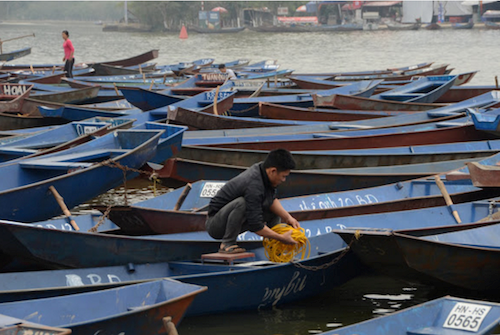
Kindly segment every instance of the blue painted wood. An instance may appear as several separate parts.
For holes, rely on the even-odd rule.
[[[380,317],[372,319],[356,324],[322,333],[324,335],[349,335],[353,334],[362,335],[384,335],[388,334],[401,335],[452,335],[466,333],[470,332],[444,327],[447,318],[455,308],[459,308],[465,304],[474,304],[482,313],[486,313],[487,309],[491,308],[482,322],[479,328],[474,334],[491,334],[496,327],[500,320],[500,304],[490,302],[464,299],[446,296],[442,298],[437,299]]]
[[[430,76],[422,77],[410,83],[382,93],[370,96],[370,98],[375,99],[408,102],[433,103],[449,89],[453,86],[457,76],[453,75],[446,76]]]
[[[30,222],[47,219],[61,213],[59,206],[49,194],[48,187],[53,185],[63,197],[69,209],[110,189],[119,185],[123,182],[123,175],[121,169],[106,167],[96,163],[110,159],[132,168],[138,168],[157,154],[156,149],[163,131],[143,130],[118,130],[79,146],[55,153],[14,163],[0,167],[1,174],[6,177],[1,184],[0,198],[11,205],[0,210],[0,217],[4,219],[11,219]],[[132,178],[136,173],[129,173],[127,177]]]
[[[208,66],[210,68],[214,68],[218,69],[219,67],[219,65],[224,64],[226,68],[233,68],[247,66],[249,62],[249,59],[242,58],[244,59],[238,59],[236,60],[223,63],[218,63],[212,64]]]
[[[0,162],[5,162],[16,158],[23,157],[34,154],[41,150],[52,148],[98,130],[105,127],[117,126],[118,124],[127,122],[126,119],[107,122],[103,120],[86,121],[80,122],[75,122],[32,134],[31,136],[27,136],[19,139],[14,138],[9,141],[3,141],[0,145]]]
[[[246,98],[236,98],[230,111],[230,115],[241,116],[258,116],[258,102],[266,102],[301,107],[313,107],[313,99],[311,94],[303,94],[301,95],[293,95],[275,96]],[[376,80],[372,81],[368,80],[369,81],[361,81],[353,84],[327,90],[322,90],[314,92],[315,94],[322,95],[345,94],[359,96],[370,96],[381,81]]]
[[[426,112],[409,115],[404,115],[368,120],[344,122],[336,122],[314,125],[295,126],[285,127],[267,127],[264,129],[254,128],[256,129],[216,130],[210,130],[191,132],[185,134],[185,139],[196,138],[219,137],[250,136],[265,136],[269,134],[295,134],[309,132],[309,133],[318,132],[327,132],[332,130],[353,129],[364,127],[377,127],[403,125],[407,123],[412,123],[424,119],[454,115],[458,113],[466,112],[467,108],[478,108],[496,104],[500,101],[500,94],[497,92],[489,92],[477,97],[455,104]]]
[[[472,109],[468,109],[468,113],[472,118],[474,125],[476,129],[488,132],[495,134],[500,134],[500,126],[499,128],[500,120],[500,108],[489,111],[485,113],[481,113],[477,111]]]
[[[129,118],[142,112],[138,109],[133,109],[122,111],[115,111],[101,110],[85,108],[69,106],[65,106],[58,108],[51,108],[40,106],[38,108],[41,115],[45,117],[52,117],[61,118],[65,119],[69,121],[79,121],[94,117],[120,117],[124,116]]]
[[[13,51],[0,54],[0,61],[6,62],[25,56],[30,54],[31,52],[31,47],[27,47],[25,48]]]
[[[346,241],[351,241],[355,232],[358,237],[352,245],[351,249],[363,263],[385,274],[445,288],[452,286],[475,291],[484,291],[496,295],[498,291],[497,279],[499,274],[500,256],[500,246],[498,240],[500,233],[500,225],[497,220],[499,216],[492,211],[486,215],[485,220],[479,223],[457,225],[453,222],[440,222],[443,226],[432,227],[428,228],[384,230],[370,228],[335,231]],[[376,249],[382,252],[372,252]]]
[[[32,273],[0,274],[0,301],[4,301],[49,296],[57,294],[67,294],[156,278],[168,277],[199,285],[208,286],[209,290],[198,297],[188,311],[188,315],[203,314],[269,307],[302,299],[328,290],[345,282],[360,271],[361,267],[352,265],[354,260],[351,254],[344,255],[335,265],[316,271],[312,271],[290,264],[269,264],[261,266],[251,262],[265,260],[263,248],[256,243],[255,258],[236,266],[178,262],[149,264],[145,265],[124,263],[120,266],[96,268],[36,272],[37,276]],[[454,220],[445,206],[439,208],[361,216],[355,216],[338,219],[307,221],[301,223],[310,239],[311,245],[311,257],[298,263],[307,266],[319,266],[338,258],[346,245],[339,236],[331,234],[332,229],[366,226],[379,227],[429,227],[435,224],[432,218],[443,217],[443,225]],[[183,241],[190,243],[193,248],[199,248],[202,241],[212,241],[206,232],[161,236],[157,238],[179,245]],[[489,202],[477,202],[470,204],[457,205],[457,209],[466,217],[474,220],[489,215]],[[240,234],[240,244],[248,248],[249,243],[260,241],[260,237],[252,233]],[[125,244],[138,238],[122,238],[122,254],[125,250]],[[98,246],[90,238],[88,242],[94,249]],[[110,242],[100,245],[99,249],[111,243],[112,236],[107,236]],[[215,298],[219,303],[213,304]],[[63,238],[52,238],[57,241]],[[28,232],[19,235],[32,234]],[[494,210],[498,210],[496,203]]]
[[[3,253],[20,260],[35,262],[40,266],[47,268],[59,268],[92,267],[122,265],[129,263],[155,263],[175,260],[196,259],[202,254],[216,252],[220,243],[206,236],[202,239],[194,235],[191,240],[182,241],[177,238],[172,239],[167,235],[159,235],[152,237],[133,237],[104,234],[98,234],[79,231],[65,231],[25,225],[11,222],[1,221],[0,226],[2,249]],[[249,250],[261,247],[261,241],[250,241],[244,244]]]
[[[285,134],[275,135],[272,131],[267,134],[259,134],[254,136],[246,135],[230,137],[226,135],[225,137],[212,137],[186,138],[183,143],[185,145],[207,145],[211,144],[264,142],[268,141],[311,140],[322,138],[337,137],[335,138],[379,135],[386,134],[406,133],[424,131],[443,128],[451,126],[467,125],[470,121],[470,117],[463,117],[452,120],[453,124],[441,121],[424,123],[420,124],[396,127],[373,128],[363,129],[354,129],[347,131],[330,131],[317,133],[291,134]],[[269,122],[270,124],[297,125],[304,124],[302,125],[328,124],[324,122],[292,121],[282,120],[270,120],[255,118],[250,118],[246,117],[245,120],[257,122]],[[238,117],[222,117],[226,119],[233,119]]]
[[[94,292],[61,297],[0,304],[0,311],[6,315],[23,319],[28,322],[33,321],[37,322],[42,321],[45,325],[70,328],[73,334],[92,334],[102,332],[113,334],[117,334],[124,331],[134,334],[155,334],[164,332],[163,316],[171,316],[173,324],[179,324],[186,310],[196,295],[206,290],[205,287],[183,283],[169,279],[161,280]]]
[[[124,88],[120,89],[124,97],[128,101],[133,105],[138,108],[144,111],[147,111],[166,106],[183,100],[183,98],[179,96],[175,96],[167,94],[160,92],[154,92],[146,89]]]
[[[97,289],[150,279],[167,277],[185,282],[209,287],[208,291],[196,299],[188,310],[187,315],[209,314],[241,310],[268,308],[313,296],[339,285],[358,274],[362,269],[349,266],[352,259],[350,255],[343,256],[335,265],[314,271],[289,263],[277,264],[266,261],[261,241],[252,243],[259,246],[254,259],[249,259],[232,266],[216,263],[203,263],[186,261],[150,264],[125,264],[121,266],[83,269],[77,269],[40,272],[39,280],[35,282],[33,276],[27,277],[28,273],[0,274],[1,279],[11,279],[18,274],[17,284],[11,283],[0,288],[0,300],[7,301],[11,299],[25,299],[29,297],[39,297]],[[323,265],[340,256],[343,250],[336,250],[331,243],[331,235],[323,235],[309,239],[312,245],[310,258],[296,262],[306,267]],[[242,242],[247,246],[253,242]]]

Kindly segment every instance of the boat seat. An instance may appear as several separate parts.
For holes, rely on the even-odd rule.
[[[217,260],[221,261],[226,262],[230,265],[233,265],[234,260],[248,258],[254,258],[255,254],[251,252],[234,253],[234,254],[221,253],[216,253],[204,254],[200,257],[203,264],[205,260]]]
[[[19,163],[22,168],[41,169],[57,169],[64,170],[89,167],[95,163],[86,162],[86,161],[95,160],[103,160],[111,157],[115,153],[119,154],[126,153],[128,150],[121,150],[96,150],[84,152],[76,154],[60,155],[62,156],[53,157],[53,159],[47,158],[33,159],[22,162]]]

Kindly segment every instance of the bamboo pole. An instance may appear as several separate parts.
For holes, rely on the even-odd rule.
[[[217,86],[214,99],[214,103],[213,110],[215,115],[219,115],[217,108],[218,93],[219,93],[220,86]]]
[[[179,209],[182,205],[185,199],[189,193],[192,187],[191,183],[187,183],[184,189],[178,199],[174,207],[174,211],[178,211]]]
[[[69,221],[69,222],[76,231],[80,230],[78,226],[74,220],[72,219],[71,214],[66,205],[63,198],[57,191],[54,186],[50,186],[49,188],[58,204]]]
[[[0,38],[0,54],[4,53],[3,52],[3,43],[10,41],[11,41],[23,38],[30,37],[35,37],[35,33],[31,33],[33,34],[25,35],[21,36],[12,38],[5,40],[1,40]]]
[[[457,223],[461,223],[461,220],[457,211],[452,209],[453,203],[449,194],[446,189],[446,188],[439,175],[435,175],[437,176],[434,176],[435,181],[443,196],[445,200],[447,206],[452,210],[452,214],[455,219]]]
[[[116,83],[113,83],[114,89],[117,96],[120,95],[119,93],[119,89],[118,91]]]

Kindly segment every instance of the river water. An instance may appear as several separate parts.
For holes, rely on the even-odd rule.
[[[37,36],[5,43],[3,47],[4,53],[31,45],[32,54],[14,62],[23,64],[60,63],[63,56],[61,30],[68,30],[76,50],[76,63],[111,60],[125,58],[153,49],[160,49],[160,57],[155,61],[161,64],[170,64],[213,56],[217,62],[224,62],[246,57],[254,62],[266,59],[277,59],[282,68],[289,68],[299,72],[328,72],[374,70],[411,65],[432,60],[438,64],[448,64],[455,69],[453,73],[479,71],[469,85],[493,85],[495,76],[500,74],[500,64],[498,60],[500,31],[475,29],[470,30],[412,31],[391,31],[307,33],[261,33],[246,31],[236,34],[206,35],[192,33],[187,40],[180,40],[177,34],[101,32],[102,27],[90,23],[46,22],[2,22],[0,26],[0,39],[4,40],[33,33]],[[424,286],[415,287],[381,275],[367,274],[318,297],[269,310],[209,316],[186,318],[178,329],[181,335],[204,334],[273,335],[277,334],[296,335],[312,334],[368,319],[417,304],[450,293],[462,296],[461,292],[439,292]],[[122,186],[77,208],[76,212],[83,213],[97,203],[122,203],[125,190]],[[136,202],[153,196],[153,188],[145,181],[128,182],[129,201]],[[158,193],[164,193],[169,189],[159,186]]]

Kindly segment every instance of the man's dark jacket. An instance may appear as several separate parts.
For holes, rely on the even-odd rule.
[[[263,213],[270,211],[270,207],[276,197],[276,189],[271,185],[262,162],[253,165],[249,168],[226,183],[211,200],[209,206],[208,213],[209,217],[214,215],[227,204],[237,198],[244,197],[246,205],[246,217],[249,230],[253,232],[258,231],[264,228]]]

